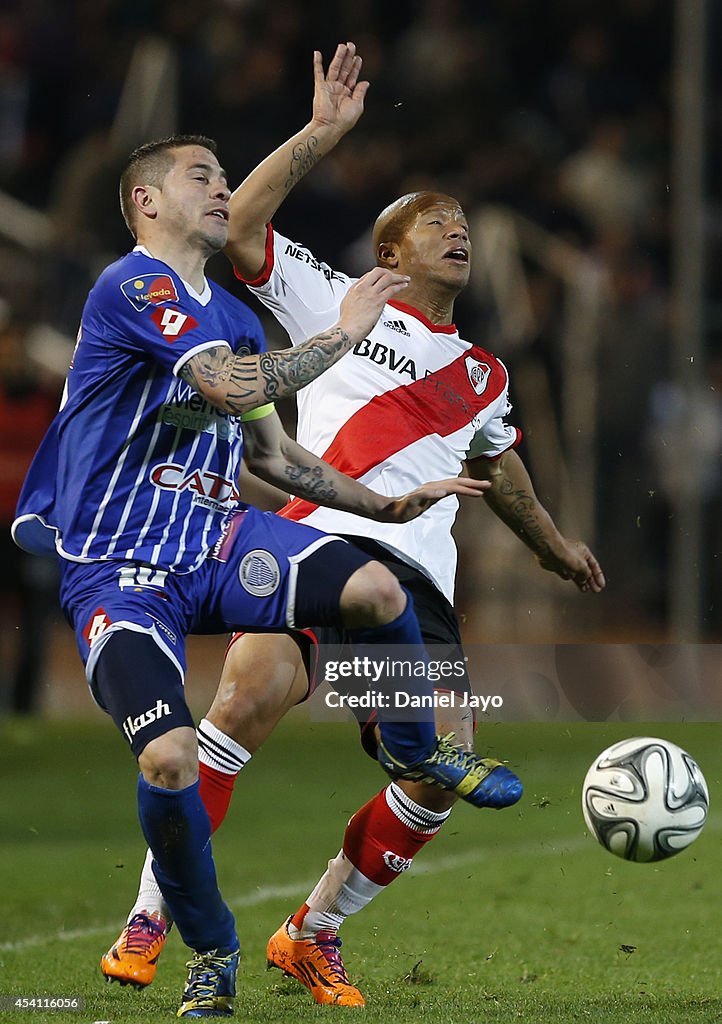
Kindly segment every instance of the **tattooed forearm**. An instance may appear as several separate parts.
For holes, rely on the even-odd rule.
[[[349,335],[338,327],[317,336],[294,349],[273,353],[264,353],[258,361],[259,381],[262,388],[265,402],[278,398],[290,396],[312,381],[332,365],[348,350],[350,343]]]
[[[248,357],[241,359],[231,353],[227,346],[218,346],[205,350],[188,360],[180,369],[179,375],[197,391],[218,407],[236,416],[253,407],[252,401],[257,389],[256,379],[258,373],[247,374],[243,381],[234,379],[234,369],[239,362],[250,363]],[[232,394],[229,386],[233,380]]]
[[[285,468],[285,475],[291,483],[294,495],[319,502],[333,501],[337,496],[337,491],[332,481],[328,480],[322,466],[307,466],[296,463],[292,464],[288,463]]]
[[[268,402],[293,395],[335,363],[351,346],[352,342],[348,333],[340,328],[333,328],[292,349],[252,356],[233,354],[226,345],[210,348],[189,359],[179,371],[181,377],[215,406],[232,415],[240,415]]]
[[[284,192],[288,192],[313,168],[320,158],[316,151],[318,147],[317,136],[311,135],[305,143],[298,143],[293,149],[288,176],[283,185]]]
[[[214,347],[206,350],[186,362],[180,369],[180,376],[197,390],[201,390],[203,385],[217,387],[227,379],[227,364],[229,352],[227,348]]]
[[[511,479],[504,477],[496,489],[496,497],[491,499],[497,512],[514,532],[539,556],[545,556],[550,550],[547,522],[548,516],[533,495],[523,489],[515,488]]]

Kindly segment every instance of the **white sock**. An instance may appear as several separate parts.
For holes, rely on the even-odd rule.
[[[155,913],[162,915],[169,927],[172,920],[169,908],[165,902],[151,867],[153,858],[152,851],[148,848],[140,877],[139,889],[136,900],[128,916],[128,923],[135,914],[143,912],[148,914]]]
[[[384,863],[377,866],[383,870],[376,881],[371,880],[346,856],[344,849],[368,870],[368,866],[381,857],[378,842],[380,837],[388,838],[389,825],[370,822],[364,812],[374,813],[374,806],[384,802],[405,833],[409,830],[428,839],[437,833],[449,816],[450,811],[434,812],[416,803],[394,782],[385,789],[349,820],[344,841],[344,847],[335,858],[328,863],[328,868],[306,901],[307,909],[299,925],[289,923],[288,930],[292,938],[311,938],[322,930],[337,931],[346,917],[364,908],[393,880],[393,872],[406,870],[411,860],[405,860],[400,868],[393,868],[386,860],[387,856],[394,856],[389,849],[384,856]],[[416,841],[403,857],[414,857],[421,844]],[[365,848],[372,849],[372,856],[364,860],[361,851]],[[384,873],[391,876],[382,884]],[[376,875],[373,866],[369,873]]]
[[[336,857],[328,862],[328,868],[306,901],[309,907],[300,930],[289,922],[288,929],[291,938],[302,939],[314,937],[318,932],[324,930],[337,931],[347,916],[364,908],[384,887],[373,882],[355,868],[342,851]]]
[[[208,720],[204,718],[199,724],[196,730],[199,750],[199,761],[225,774],[236,774],[250,761],[252,754],[239,743],[219,729]]]
[[[385,794],[387,804],[394,815],[404,824],[415,831],[430,834],[436,834],[451,815],[451,808],[442,812],[435,812],[415,802],[396,782],[391,782],[387,788]]]

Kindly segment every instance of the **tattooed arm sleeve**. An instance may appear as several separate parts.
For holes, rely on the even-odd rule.
[[[292,189],[340,140],[355,124],[362,114],[367,83],[358,82],[362,64],[352,44],[340,44],[326,71],[319,52],[314,55],[314,94],[312,118],[306,126],[290,138],[262,161],[239,186],[231,197],[230,206],[231,215],[226,253],[244,279],[253,280],[261,270],[264,256],[265,228]]]
[[[318,135],[306,129],[264,160],[235,191],[231,197],[229,231],[225,252],[235,267],[244,279],[253,280],[265,262],[266,227],[290,191],[312,168],[328,147],[320,145]]]
[[[211,346],[190,357],[179,370],[180,375],[186,380],[212,404],[231,415],[240,415],[276,399],[292,396],[330,367],[353,346],[373,329],[385,304],[406,287],[410,278],[376,266],[352,285],[341,302],[338,323],[290,350],[242,356],[236,355],[225,345]]]
[[[543,507],[535,493],[530,477],[521,459],[514,450],[509,450],[496,460],[480,458],[467,462],[468,472],[477,479],[489,479],[492,486],[485,496],[485,500],[495,513],[538,557],[543,558],[561,548],[565,542],[547,511]]]
[[[312,381],[337,361],[356,341],[345,330],[337,326],[319,334],[293,349],[248,356],[234,355],[226,345],[206,349],[189,359],[180,370],[180,375],[212,404],[231,415],[240,415],[269,402],[294,395],[298,390]]]
[[[600,593],[606,584],[602,568],[594,555],[583,541],[567,539],[561,534],[537,497],[523,463],[514,450],[508,450],[498,460],[473,459],[466,463],[471,477],[490,480],[493,486],[484,496],[494,512],[534,553],[541,568],[554,573],[564,580],[570,580],[583,592]]]

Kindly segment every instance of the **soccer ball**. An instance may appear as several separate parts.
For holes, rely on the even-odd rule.
[[[598,756],[587,772],[582,789],[582,809],[588,829],[608,851],[626,860],[644,862],[663,860],[685,849],[700,834],[706,819],[709,801],[708,787],[700,769],[692,757],[674,743],[661,739],[645,737],[624,740],[609,747]]]

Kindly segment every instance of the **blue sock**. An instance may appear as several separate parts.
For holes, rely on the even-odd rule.
[[[404,721],[399,721],[400,712],[378,708],[378,718],[383,743],[390,755],[408,765],[414,764],[426,758],[434,748],[436,740],[436,730],[433,709],[409,710],[404,711]],[[408,601],[403,612],[394,620],[382,626],[352,631],[354,654],[363,656],[367,653],[363,648],[369,644],[368,656],[373,658],[375,645],[404,645],[409,648],[414,648],[414,659],[427,661],[427,657],[411,594],[403,587]],[[427,676],[401,680],[402,687],[419,696],[433,696],[433,688]],[[382,689],[391,696],[394,688],[389,681]],[[376,657],[390,655],[389,651],[380,652],[376,646]]]
[[[182,790],[169,790],[150,785],[140,774],[138,784],[138,811],[143,834],[154,855],[153,871],[184,942],[195,951],[205,952],[215,948],[230,952],[238,948],[233,915],[224,902],[218,888],[210,841],[210,823],[199,794],[199,781]]]

